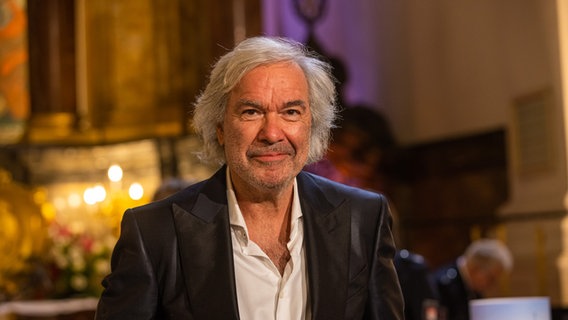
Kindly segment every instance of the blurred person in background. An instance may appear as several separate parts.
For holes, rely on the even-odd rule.
[[[405,249],[397,251],[394,262],[404,299],[405,305],[404,311],[406,320],[443,320],[440,316],[438,298],[429,277],[430,270],[427,262],[424,257],[416,253],[411,252]]]
[[[188,187],[195,182],[184,180],[186,179],[170,177],[164,180],[154,192],[153,196],[151,201],[155,201],[163,199],[180,191]]]
[[[391,192],[392,185],[396,176],[397,154],[397,143],[388,121],[381,113],[364,105],[357,105],[343,109],[338,126],[334,129],[330,147],[324,159],[307,167],[307,170],[335,181],[357,187],[387,194]],[[394,261],[405,304],[405,320],[438,320],[438,304],[435,292],[429,278],[430,269],[424,257],[416,253],[404,249],[397,251]],[[393,210],[394,225],[393,230],[394,236],[398,243],[400,225],[395,210]]]
[[[469,320],[469,300],[484,298],[486,293],[495,288],[498,284],[502,276],[511,271],[513,264],[513,260],[512,255],[507,246],[500,241],[495,239],[484,239],[475,240],[468,246],[463,254],[451,263],[438,269],[433,273],[433,277],[440,304],[444,308],[447,320]]]
[[[388,120],[380,113],[365,105],[355,105],[342,110],[338,125],[332,132],[330,147],[323,160],[308,166],[306,170],[339,182],[365,189],[383,193],[388,195],[394,178],[397,153],[397,142],[391,130]]]

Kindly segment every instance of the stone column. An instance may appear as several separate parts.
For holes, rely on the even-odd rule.
[[[75,126],[76,120],[75,114],[76,106],[75,67],[75,0],[27,0],[29,46],[29,81],[31,114],[26,137],[27,141],[41,141],[50,136],[56,137],[69,135]]]
[[[533,90],[512,99],[509,125],[508,123],[510,201],[500,209],[500,217],[506,231],[506,240],[515,256],[515,266],[509,282],[511,296],[550,296],[553,306],[568,306],[568,228],[566,195],[568,190],[566,147],[567,138],[566,121],[568,61],[568,6],[565,0],[555,0],[540,3],[539,17],[543,23],[544,32],[543,47],[537,49],[534,61],[545,60],[545,70],[536,75],[540,78],[535,83],[543,83],[540,89]]]

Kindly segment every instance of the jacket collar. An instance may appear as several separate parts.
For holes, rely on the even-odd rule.
[[[190,306],[196,318],[213,318],[238,319],[238,308],[235,284],[234,267],[226,193],[225,165],[209,179],[195,186],[195,191],[172,205],[181,259],[181,265],[190,300]],[[317,177],[302,171],[297,178],[301,206],[303,215],[305,244],[308,269],[309,292],[313,319],[331,319],[344,312],[347,291],[350,229],[348,204],[344,200],[323,187]]]
[[[335,319],[340,315],[344,315],[348,291],[350,240],[350,225],[349,205],[341,195],[335,193],[335,189],[329,188],[329,184],[325,182],[320,178],[308,173],[303,172],[298,175],[298,187],[304,220],[304,230],[306,254],[308,266],[308,277],[313,319]]]
[[[195,319],[238,319],[238,314],[229,219],[226,195],[226,185],[223,167],[215,173],[213,177],[190,188],[185,196],[173,205],[173,214],[179,248],[181,268],[189,298],[189,304],[191,312]]]

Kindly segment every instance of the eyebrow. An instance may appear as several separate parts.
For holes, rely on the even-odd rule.
[[[237,102],[237,106],[250,106],[258,108],[262,108],[263,106],[262,104],[257,101],[253,100],[246,99],[242,99]],[[294,100],[286,102],[284,105],[286,107],[292,107],[296,106],[305,108],[306,104],[306,101],[299,99],[298,100]]]
[[[294,101],[290,101],[285,104],[286,107],[290,107],[297,106],[304,107],[305,109],[306,103],[304,100],[292,100]]]
[[[253,100],[243,99],[239,99],[236,104],[238,106],[247,105],[260,107],[262,105],[258,102]]]

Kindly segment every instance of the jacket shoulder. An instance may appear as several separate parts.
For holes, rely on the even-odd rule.
[[[434,273],[434,278],[438,285],[443,286],[448,286],[457,283],[461,282],[461,276],[458,267],[456,263],[452,263],[445,266],[438,268]]]

